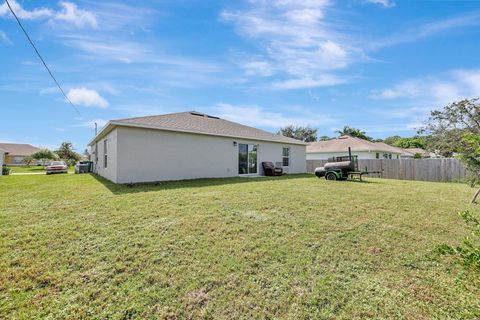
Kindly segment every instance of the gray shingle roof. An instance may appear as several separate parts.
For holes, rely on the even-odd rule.
[[[356,137],[346,136],[342,136],[338,138],[326,141],[313,142],[307,145],[306,153],[315,153],[338,152],[346,152],[349,146],[352,151],[365,151],[369,152],[373,151],[395,153],[401,154],[404,153],[402,149],[396,148],[381,142],[372,142],[362,139]]]
[[[10,155],[15,156],[28,156],[33,154],[39,151],[40,149],[29,144],[24,144],[4,143],[0,143],[0,149],[4,150],[6,152]]]
[[[403,150],[407,153],[413,156],[418,153],[419,154],[425,157],[426,157],[430,156],[430,152],[427,151],[421,148],[404,148]]]
[[[151,116],[113,120],[107,124],[106,129],[109,125],[120,125],[142,127],[164,130],[185,132],[210,135],[223,136],[256,140],[270,141],[293,144],[305,144],[304,142],[294,139],[237,123],[194,111],[189,112],[185,112]],[[102,133],[100,131],[99,137]]]

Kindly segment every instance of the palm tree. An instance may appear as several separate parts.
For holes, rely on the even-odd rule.
[[[74,151],[73,144],[70,142],[62,142],[60,146],[55,152],[60,158],[65,160],[66,162],[67,160],[68,165],[73,165],[76,161],[80,160],[81,156],[77,153]]]
[[[344,126],[343,129],[335,131],[337,133],[341,136],[346,135],[359,138],[370,141],[373,139],[365,134],[367,133],[365,132],[360,130],[352,127],[346,126]]]

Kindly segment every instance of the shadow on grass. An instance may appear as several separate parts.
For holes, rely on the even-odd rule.
[[[116,184],[96,174],[91,174],[92,177],[102,184],[114,194],[118,195],[121,194],[126,194],[146,192],[175,189],[186,188],[198,188],[205,187],[247,183],[258,182],[276,181],[289,180],[303,178],[317,179],[313,174],[293,174],[276,177],[267,177],[263,176],[259,177],[242,177],[220,178],[208,178],[187,180],[169,181],[145,183],[125,184]]]

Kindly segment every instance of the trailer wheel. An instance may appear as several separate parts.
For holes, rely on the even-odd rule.
[[[331,172],[329,174],[328,172],[325,176],[325,179],[328,180],[337,180],[337,177],[335,173]]]

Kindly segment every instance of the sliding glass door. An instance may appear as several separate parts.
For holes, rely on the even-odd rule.
[[[239,154],[238,158],[239,170],[239,174],[256,174],[258,170],[257,165],[257,153],[258,145],[248,144],[239,144]]]

